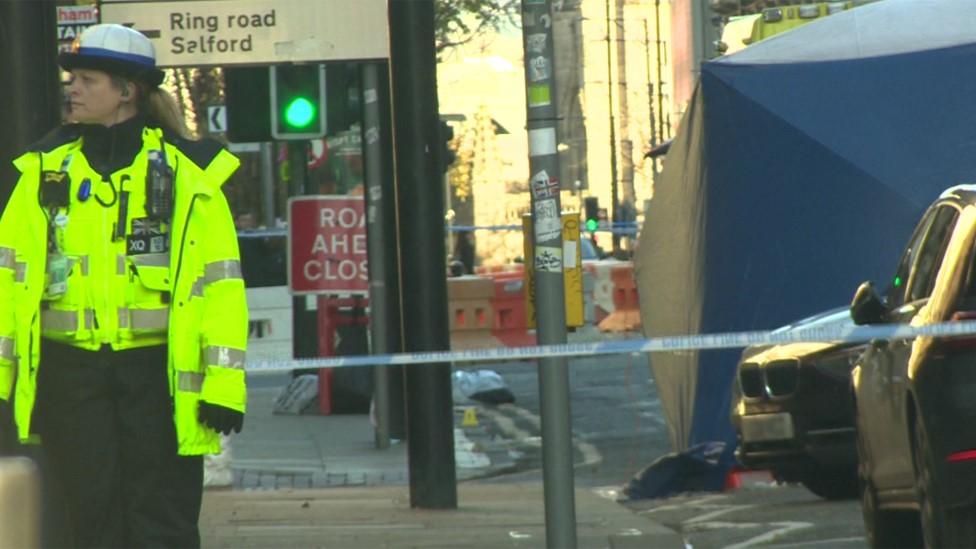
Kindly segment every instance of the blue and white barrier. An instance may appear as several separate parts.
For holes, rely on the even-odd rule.
[[[388,365],[409,365],[435,363],[496,362],[554,357],[594,356],[620,354],[738,348],[754,345],[768,345],[804,342],[860,343],[875,340],[894,340],[918,337],[956,337],[976,334],[976,321],[960,321],[921,326],[895,325],[857,326],[832,326],[782,331],[755,331],[661,337],[600,342],[521,347],[353,356],[308,358],[302,359],[248,361],[246,368],[249,374],[271,373],[298,369],[337,368]]]

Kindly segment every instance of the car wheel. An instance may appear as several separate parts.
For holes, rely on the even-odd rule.
[[[933,474],[934,462],[927,440],[927,432],[920,417],[915,419],[914,450],[916,477],[916,482],[920,511],[922,530],[926,547],[976,547],[976,508],[971,505],[953,509],[947,509],[942,500]]]
[[[801,476],[800,483],[813,493],[818,496],[828,500],[839,500],[856,498],[859,494],[856,469],[847,470],[842,468],[830,469],[825,468],[812,471]]]
[[[918,519],[918,514],[910,511],[896,511],[883,509],[879,507],[876,491],[867,472],[867,457],[859,433],[857,439],[858,460],[857,477],[861,498],[862,512],[868,544],[874,548],[891,548],[922,547],[923,542],[920,523]]]

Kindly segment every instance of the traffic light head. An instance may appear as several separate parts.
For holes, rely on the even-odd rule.
[[[225,86],[224,95],[226,106],[227,137],[229,141],[240,143],[270,141],[271,137],[269,108],[270,98],[269,72],[267,67],[249,66],[228,66],[223,69]]]
[[[450,167],[456,160],[457,156],[454,150],[451,148],[450,143],[454,137],[454,128],[447,122],[440,119],[438,126],[438,136],[441,151],[440,153],[441,171],[446,174]]]
[[[584,211],[585,217],[584,224],[587,231],[592,232],[596,231],[599,226],[599,205],[598,198],[593,196],[584,198]]]
[[[271,124],[272,136],[277,139],[312,139],[322,137],[325,133],[326,110],[324,105],[325,73],[322,66],[318,64],[306,65],[274,65],[270,66]]]

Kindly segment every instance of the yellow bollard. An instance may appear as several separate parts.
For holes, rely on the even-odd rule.
[[[38,473],[33,462],[25,458],[2,458],[0,462],[0,549],[14,548],[23,549],[39,548],[40,496]]]

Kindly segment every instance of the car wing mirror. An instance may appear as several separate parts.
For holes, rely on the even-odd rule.
[[[886,313],[886,308],[881,298],[877,292],[874,286],[870,281],[866,281],[859,286],[855,294],[850,307],[851,318],[856,325],[876,324],[884,321]]]

